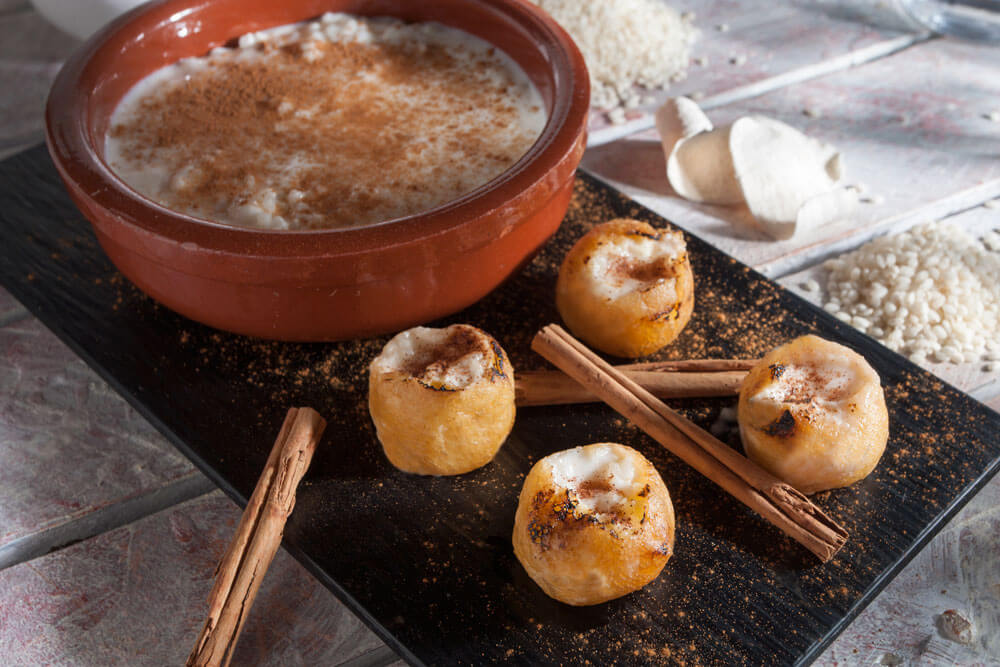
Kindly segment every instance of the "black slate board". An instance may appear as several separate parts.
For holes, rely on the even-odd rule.
[[[366,408],[366,365],[388,338],[338,344],[282,344],[216,332],[176,315],[145,297],[114,270],[62,188],[43,146],[0,163],[0,236],[3,242],[0,282],[241,505],[251,492],[288,405],[312,405],[331,420],[286,532],[286,547],[408,661],[439,664],[472,663],[806,663],[812,660],[1000,466],[1000,416],[689,234],[688,239],[697,286],[695,314],[687,329],[662,358],[755,356],[797,335],[812,331],[862,352],[881,375],[890,411],[891,440],[876,473],[849,489],[819,494],[814,500],[850,531],[851,540],[833,562],[823,565],[601,405],[523,409],[498,459],[483,469],[457,478],[431,479],[402,474],[388,465],[375,439]],[[657,465],[679,512],[676,554],[660,577],[640,592],[594,608],[573,608],[551,601],[530,581],[513,556],[509,535],[521,481],[533,462],[550,452],[607,439],[635,446]],[[496,335],[521,370],[545,365],[528,349],[532,334],[557,318],[552,301],[556,268],[563,254],[591,223],[626,215],[664,226],[665,221],[583,173],[561,231],[523,272],[480,303],[441,323],[471,322]],[[675,401],[675,405],[707,427],[732,400]]]

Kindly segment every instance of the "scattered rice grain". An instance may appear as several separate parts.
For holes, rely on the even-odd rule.
[[[801,283],[801,287],[805,292],[815,293],[820,291],[820,286],[816,279],[810,278]]]

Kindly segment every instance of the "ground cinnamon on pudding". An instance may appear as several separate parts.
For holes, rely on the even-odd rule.
[[[389,19],[369,20],[339,17],[250,36],[240,48],[217,49],[203,58],[187,59],[123,101],[112,120],[107,149],[110,164],[133,187],[168,207],[222,222],[272,228],[315,228],[359,226],[418,212],[453,199],[494,178],[516,162],[537,138],[544,120],[540,97],[514,62],[479,39],[435,24],[407,24]]]

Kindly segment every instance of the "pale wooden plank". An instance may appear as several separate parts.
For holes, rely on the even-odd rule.
[[[0,550],[50,530],[57,539],[60,528],[99,512],[114,526],[114,507],[179,483],[186,492],[207,488],[192,479],[201,477],[189,462],[37,320],[32,318],[0,328]],[[30,551],[45,550],[45,545],[33,541]],[[162,501],[175,502],[177,497],[168,493]],[[103,530],[107,526],[93,525],[90,530]],[[87,536],[73,533],[73,540]]]
[[[1000,560],[1000,543],[995,538],[1000,532],[1000,476],[988,483],[907,566],[835,641],[814,664],[818,666],[895,664],[920,665],[995,665],[1000,652],[1000,583],[997,579],[997,564]],[[964,646],[942,636],[937,626],[939,614],[949,609],[956,609],[975,624],[977,637],[971,646]],[[893,656],[905,662],[882,661],[885,656]]]
[[[653,95],[645,95],[642,107],[624,112],[624,121],[619,118],[617,123],[613,122],[610,114],[596,109],[592,110],[590,120],[591,133],[588,137],[588,146],[597,146],[650,129],[654,126],[653,114],[667,97],[678,95],[692,95],[703,109],[708,110],[765,94],[774,90],[820,77],[887,56],[931,38],[928,33],[903,34],[834,57],[787,70],[773,76],[754,80],[705,96],[701,91],[685,91],[686,85],[680,84]],[[696,61],[703,60],[695,56]]]
[[[752,0],[747,2],[682,0],[670,3],[680,11],[694,12],[701,35],[692,53],[699,64],[691,63],[686,80],[673,84],[671,91],[641,91],[650,101],[642,107],[628,111],[629,127],[612,125],[603,111],[595,110],[590,119],[590,140],[593,146],[650,126],[651,113],[668,94],[704,94],[707,105],[746,97],[875,58],[910,44],[917,36],[910,33],[912,26],[867,23],[834,13],[819,5],[776,5],[766,0]],[[12,106],[12,122],[6,123],[0,138],[0,158],[36,142],[41,137],[42,119],[40,112],[48,85],[58,69],[58,62],[79,44],[45,23],[32,9],[27,8],[0,19],[0,34],[9,35],[0,49],[0,82],[11,84],[6,87],[18,90],[17,103]],[[16,67],[2,64],[5,53],[17,57]],[[747,59],[739,65],[729,62],[731,58]],[[724,33],[716,28],[723,25],[728,28]],[[24,76],[29,69],[34,76]]]
[[[68,664],[91,665],[182,665],[203,623],[214,571],[241,514],[237,506],[217,491],[41,558],[0,571],[0,652],[6,665]],[[234,656],[234,665],[334,665],[378,649],[382,642],[282,549],[267,572]]]
[[[679,11],[694,13],[693,21],[700,35],[692,50],[692,62],[683,81],[676,82],[666,91],[637,89],[649,102],[627,112],[627,128],[613,125],[602,111],[596,109],[591,118],[590,145],[599,145],[652,125],[651,114],[668,95],[697,95],[710,104],[715,97],[721,103],[758,95],[767,90],[810,78],[827,71],[845,68],[905,47],[915,39],[915,30],[888,11],[880,12],[869,21],[861,21],[818,3],[774,3],[767,0],[746,0],[742,2],[727,0],[670,0],[670,5]]]
[[[927,362],[921,363],[922,367],[962,390],[968,392],[972,392],[1000,381],[1000,367],[990,370],[990,366],[981,362],[964,363],[960,364]],[[780,278],[778,282],[813,303],[822,307],[828,297],[826,286],[828,272],[821,264]],[[946,219],[968,231],[973,235],[979,237],[986,232],[1000,228],[1000,210],[980,206]],[[820,291],[816,292],[807,291],[804,286],[809,280],[814,280],[820,285]]]
[[[848,164],[849,182],[862,182],[877,203],[861,203],[854,218],[779,243],[768,239],[741,208],[698,205],[676,197],[665,181],[662,150],[653,131],[587,151],[583,166],[691,232],[770,275],[777,275],[821,255],[825,246],[838,239],[876,234],[884,226],[919,218],[921,209],[953,196],[950,205],[933,209],[933,216],[945,215],[1000,195],[1000,160],[996,160],[1000,137],[1000,124],[985,117],[1000,98],[1000,77],[996,77],[995,52],[987,47],[935,39],[866,65],[721,108],[710,114],[719,125],[744,115],[758,113],[782,120],[840,148]],[[804,115],[805,109],[817,113],[817,118]]]

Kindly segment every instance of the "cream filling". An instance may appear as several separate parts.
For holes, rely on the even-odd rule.
[[[416,327],[399,333],[391,339],[371,364],[371,371],[381,373],[402,372],[416,364],[425,366],[419,378],[426,383],[451,389],[463,389],[484,378],[489,367],[489,361],[481,349],[475,349],[457,359],[442,364],[436,357],[441,357],[453,327],[441,329],[422,327]]]
[[[862,389],[866,380],[855,364],[833,356],[824,356],[814,362],[783,365],[779,376],[763,387],[750,401],[775,404],[790,409],[795,413],[802,411],[811,413],[820,412],[838,427],[847,427],[853,422],[852,399]]]
[[[616,236],[595,249],[586,265],[586,268],[596,293],[610,300],[615,300],[632,293],[645,291],[662,283],[676,283],[675,278],[657,277],[649,279],[640,279],[627,272],[620,271],[617,267],[624,263],[635,267],[640,267],[664,259],[671,261],[681,257],[686,251],[686,245],[681,234],[661,231],[659,240],[640,235],[626,235]]]
[[[605,444],[597,444],[558,452],[546,457],[554,483],[572,493],[579,509],[584,512],[602,518],[607,518],[615,514],[625,502],[636,495],[642,489],[639,474],[631,459],[621,449]]]

